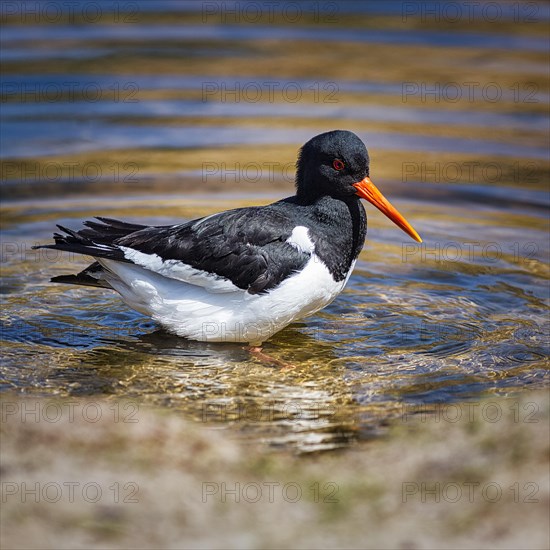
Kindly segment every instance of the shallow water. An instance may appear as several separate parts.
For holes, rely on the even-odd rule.
[[[402,11],[389,2],[368,2],[370,13],[395,16],[387,28],[353,30],[337,23],[324,29],[308,23],[266,25],[162,24],[146,19],[164,3],[141,3],[140,24],[125,25],[7,24],[2,29],[2,56],[7,68],[2,87],[2,186],[10,193],[2,211],[2,391],[53,397],[60,396],[125,398],[162,407],[206,425],[223,428],[247,442],[262,442],[269,448],[309,453],[353,445],[382,433],[389,420],[404,417],[416,409],[548,386],[548,271],[547,114],[543,108],[550,98],[540,53],[548,43],[527,24],[514,24],[514,35],[487,29],[487,21],[474,21],[471,32],[399,28]],[[88,264],[85,258],[30,247],[49,240],[57,222],[76,229],[82,219],[100,215],[154,224],[170,224],[239,206],[271,202],[291,193],[289,181],[278,181],[280,174],[261,174],[254,191],[231,188],[231,176],[210,195],[178,192],[178,181],[205,183],[203,162],[219,159],[231,166],[255,161],[267,148],[270,161],[292,164],[298,146],[319,131],[340,127],[352,129],[368,143],[377,184],[422,235],[425,244],[415,244],[370,206],[368,241],[345,291],[328,308],[278,333],[264,345],[269,361],[252,354],[240,345],[190,342],[163,332],[154,322],[127,308],[113,292],[49,284],[51,276],[75,272]],[[301,101],[253,100],[198,96],[206,84],[234,89],[252,84],[261,87],[276,77],[267,69],[283,59],[285,74],[276,78],[279,90],[291,84],[305,92]],[[505,173],[496,179],[478,169],[468,184],[457,184],[451,174],[432,183],[426,173],[382,179],[380,157],[389,163],[463,168],[470,162]],[[412,92],[404,99],[403,85],[418,72],[418,84],[478,82],[470,100],[458,104]],[[316,72],[308,70],[276,48],[297,39]],[[137,183],[113,177],[113,161],[137,163]],[[319,101],[310,90],[337,83],[337,103]],[[482,94],[488,82],[499,87],[502,102],[489,102]],[[77,176],[54,175],[42,168],[78,165]],[[129,84],[137,88],[136,103],[111,94]],[[85,179],[81,168],[96,164],[105,168],[100,178]],[[97,183],[94,194],[70,198],[81,183]],[[323,49],[329,40],[335,49],[344,40],[346,58]],[[369,44],[386,44],[392,48],[367,56]],[[408,58],[408,51],[418,45],[434,47]],[[197,162],[178,162],[179,153],[192,153]],[[86,88],[102,92],[99,100],[86,99]],[[507,162],[523,168],[506,179]],[[367,3],[337,3],[350,12]],[[349,63],[355,66],[342,77],[336,70]],[[548,18],[548,9],[539,3],[539,18]],[[128,52],[139,51],[138,63]]]
[[[543,132],[550,126],[550,117],[542,114],[528,113],[488,113],[468,111],[457,112],[425,109],[385,107],[378,105],[341,105],[319,104],[310,106],[305,113],[302,105],[289,103],[283,104],[258,102],[249,104],[241,103],[209,103],[199,100],[166,100],[114,103],[96,102],[91,104],[78,102],[37,103],[33,105],[9,104],[4,106],[4,120],[17,119],[24,117],[31,117],[36,120],[45,119],[66,120],[77,116],[98,119],[109,117],[124,117],[130,124],[134,118],[149,117],[162,117],[168,120],[172,117],[198,116],[205,117],[267,117],[339,119],[349,122],[355,120],[370,120],[374,121],[463,126],[490,126],[496,129],[512,127]],[[529,152],[519,148],[516,154],[529,156]]]
[[[32,251],[30,246],[49,237],[60,203],[14,202],[11,218],[19,222],[4,233],[2,334],[5,344],[2,369],[3,389],[49,396],[101,396],[124,397],[177,409],[196,421],[227,426],[242,438],[306,452],[330,449],[374,436],[392,418],[411,411],[413,406],[469,400],[486,393],[505,394],[527,387],[538,387],[547,383],[548,323],[546,304],[548,286],[545,259],[548,254],[546,207],[529,201],[523,207],[521,224],[511,223],[507,210],[478,206],[484,196],[473,187],[455,187],[455,207],[426,196],[417,201],[397,197],[395,201],[419,229],[426,242],[422,246],[410,242],[371,208],[368,244],[344,293],[325,310],[280,332],[265,345],[266,354],[289,365],[282,367],[252,355],[240,345],[190,342],[163,332],[152,321],[129,309],[111,292],[49,284],[48,277],[80,269],[83,259],[53,251]],[[164,213],[179,207],[187,217],[251,202],[267,202],[268,196],[211,200],[195,196],[155,198],[127,197],[123,203],[99,198],[93,201],[66,201],[60,223],[78,227],[77,220],[97,213],[151,223],[171,223],[180,219]],[[148,216],[127,216],[127,209],[148,208]]]
[[[404,82],[395,83],[345,79],[331,80],[277,77],[275,84],[271,74],[248,76],[221,76],[212,74],[166,75],[132,74],[124,77],[128,92],[121,97],[122,102],[133,99],[131,84],[140,90],[162,90],[166,91],[193,90],[202,91],[207,84],[217,89],[233,90],[250,88],[251,96],[255,99],[254,91],[259,90],[266,94],[276,85],[278,90],[293,85],[311,93],[316,90],[325,91],[324,99],[334,99],[329,95],[335,88],[343,92],[363,92],[403,96]],[[71,73],[69,81],[66,74],[15,74],[5,80],[1,89],[6,101],[25,95],[33,96],[46,81],[50,86],[40,94],[50,106],[63,97],[62,93],[72,89],[76,92],[88,90],[89,94],[94,96],[96,89],[113,91],[122,84],[120,75],[112,74],[97,74],[91,75]],[[535,103],[549,101],[550,96],[537,87],[531,87],[529,91],[529,97]],[[472,85],[467,92],[475,100],[483,101],[484,93],[483,87]],[[504,100],[513,101],[516,92],[513,88],[499,90]],[[520,113],[500,113],[501,115],[529,119],[535,122],[530,112]],[[406,89],[410,97],[421,96],[421,88]],[[39,49],[33,49],[33,53],[40,55]],[[332,107],[328,100],[325,106]],[[257,101],[250,104],[257,107]],[[442,117],[445,112],[438,111]],[[291,108],[297,105],[290,103]]]
[[[304,40],[338,42],[347,41],[366,43],[377,42],[394,44],[483,48],[498,48],[545,52],[549,46],[546,37],[518,37],[506,35],[478,35],[474,33],[454,33],[430,31],[407,31],[348,29],[290,28],[277,28],[261,25],[233,25],[229,26],[221,25],[200,26],[196,25],[157,25],[153,27],[144,25],[132,25],[122,29],[109,25],[95,25],[84,29],[59,25],[55,36],[46,28],[39,26],[28,26],[24,31],[8,29],[3,31],[3,39],[10,47],[2,50],[3,55],[11,58],[11,44],[31,39],[38,40],[100,40],[113,39],[151,41],[171,39],[178,40],[206,39],[211,40]]]
[[[78,119],[14,120],[7,118],[2,130],[3,153],[12,159],[26,157],[30,146],[35,155],[43,156],[113,149],[121,149],[133,147],[146,148],[161,148],[222,147],[228,145],[285,144],[296,139],[305,142],[313,136],[311,130],[295,128],[271,128],[268,133],[262,128],[238,126],[238,122],[230,127],[213,125],[206,127],[183,125],[177,127],[157,125],[153,131],[145,130],[138,124],[119,122],[114,124],[92,116],[83,124]],[[382,132],[356,131],[357,135],[367,143],[376,142],[378,147],[390,150],[442,152],[449,151],[473,155],[480,154],[510,158],[517,155],[527,159],[548,159],[547,146],[538,146],[496,142],[486,140],[410,135],[393,132]]]

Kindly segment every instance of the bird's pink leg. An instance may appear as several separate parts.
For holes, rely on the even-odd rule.
[[[281,360],[275,358],[268,354],[266,354],[261,346],[249,345],[244,348],[253,356],[258,359],[261,363],[281,368],[282,371],[291,369],[295,369],[295,366],[291,364]]]

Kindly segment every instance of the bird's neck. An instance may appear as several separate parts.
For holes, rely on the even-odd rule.
[[[314,239],[317,254],[327,266],[336,280],[342,280],[346,277],[353,262],[358,256],[364,244],[366,233],[366,213],[359,199],[352,198],[348,201],[326,196],[318,198],[311,210],[311,215],[317,225],[324,228]]]

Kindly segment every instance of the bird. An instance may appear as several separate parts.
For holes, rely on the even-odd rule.
[[[381,193],[370,179],[370,159],[366,146],[356,134],[346,130],[334,130],[314,136],[300,148],[296,164],[296,194],[268,205],[233,209],[175,225],[149,226],[102,217],[83,222],[84,228],[75,231],[57,224],[61,233],[53,233],[54,243],[37,246],[91,256],[96,261],[77,274],[52,277],[51,282],[96,287],[117,291],[127,306],[152,318],[169,332],[188,339],[206,342],[233,342],[259,346],[290,323],[311,315],[330,304],[343,291],[366,239],[367,217],[361,198],[370,202],[417,242],[423,242],[417,232]]]

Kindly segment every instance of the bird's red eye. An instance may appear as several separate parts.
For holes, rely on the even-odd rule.
[[[334,159],[332,164],[334,169],[338,171],[343,170],[345,166],[343,161],[339,159]]]

